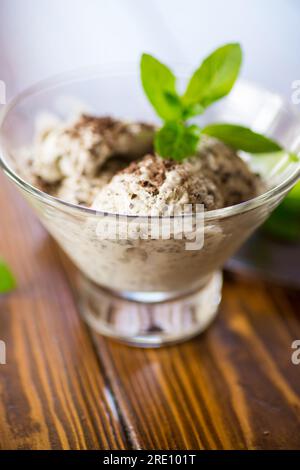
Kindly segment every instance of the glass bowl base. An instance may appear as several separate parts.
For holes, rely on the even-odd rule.
[[[215,317],[221,299],[222,279],[222,272],[216,271],[205,286],[198,290],[182,295],[155,302],[134,301],[119,294],[100,287],[83,276],[80,281],[80,300],[82,316],[92,329],[100,334],[137,347],[159,347],[184,341],[189,339],[205,330]],[[135,298],[142,298],[142,294],[140,293]],[[161,298],[166,294],[160,293]]]

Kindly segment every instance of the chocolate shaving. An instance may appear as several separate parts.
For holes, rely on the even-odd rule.
[[[149,176],[149,180],[143,180],[139,181],[140,186],[146,188],[148,192],[155,195],[159,193],[158,188],[162,186],[166,178],[166,173],[178,166],[176,162],[169,160],[164,160],[159,157],[154,156],[149,154],[144,157],[141,161],[135,162],[137,161],[132,162],[129,166],[120,172],[124,174],[131,174],[141,178],[142,174],[141,167],[147,168]]]

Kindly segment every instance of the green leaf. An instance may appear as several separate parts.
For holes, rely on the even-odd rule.
[[[195,116],[200,115],[205,111],[205,108],[199,104],[197,102],[196,104],[185,107],[183,106],[182,114],[183,120],[186,120]]]
[[[161,157],[181,161],[186,157],[194,155],[196,152],[201,132],[198,126],[192,125],[187,127],[183,123],[177,122],[168,122],[158,131],[155,137],[155,150]]]
[[[228,94],[232,88],[238,76],[242,60],[242,51],[239,44],[234,43],[222,46],[216,50],[204,60],[198,69],[194,73],[183,96],[183,103],[186,105],[199,104],[205,108],[212,103]]]
[[[8,292],[12,290],[16,287],[16,281],[8,266],[1,260],[0,261],[0,294]]]
[[[300,157],[296,154],[292,152],[289,152],[289,156],[291,161],[297,163],[299,163],[300,159]]]
[[[176,78],[170,69],[155,58],[148,54],[142,54],[140,66],[142,85],[149,100],[159,116],[166,121],[175,120],[181,118],[181,103],[176,91]]]
[[[235,149],[251,153],[263,153],[274,152],[282,150],[281,146],[276,142],[258,133],[254,132],[249,128],[238,125],[217,123],[218,124],[212,124],[207,126],[202,129],[202,133],[212,136],[222,141]]]
[[[288,194],[285,199],[285,201],[290,201],[294,200],[298,202],[298,207],[300,210],[300,182],[298,182],[292,189]]]

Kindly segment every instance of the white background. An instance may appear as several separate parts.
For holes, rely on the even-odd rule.
[[[85,65],[111,61],[137,61],[142,51],[152,52],[165,62],[174,60],[185,61],[197,65],[202,57],[220,44],[230,41],[240,41],[243,46],[245,57],[242,75],[284,95],[291,96],[291,81],[300,78],[300,0],[73,0],[0,0],[0,79],[5,80],[9,97],[37,80],[52,74]]]

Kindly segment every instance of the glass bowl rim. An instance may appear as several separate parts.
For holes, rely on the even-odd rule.
[[[137,219],[145,219],[150,215],[138,215],[114,213],[97,210],[68,202],[44,192],[27,182],[16,173],[8,164],[5,160],[3,148],[1,141],[2,129],[6,119],[14,108],[23,100],[47,90],[66,84],[91,79],[95,76],[110,77],[117,76],[134,75],[132,69],[136,68],[136,63],[122,62],[116,63],[113,62],[104,64],[78,68],[74,70],[60,73],[39,81],[19,93],[5,105],[1,111],[0,120],[0,166],[8,177],[15,183],[24,190],[48,205],[56,207],[62,210],[81,213],[92,216],[102,216],[125,217]],[[290,189],[297,182],[300,177],[300,156],[299,158],[299,164],[292,174],[278,185],[253,198],[238,204],[204,212],[204,217],[205,221],[225,218],[239,214],[257,208],[275,197],[279,196]],[[300,125],[300,113],[296,112],[288,105],[287,101],[278,94],[268,90],[247,80],[239,79],[238,83],[271,95],[281,100],[286,110],[292,113],[299,118],[299,127]],[[189,64],[180,64],[176,64],[186,68]],[[125,70],[131,65],[131,71]],[[164,218],[164,216],[159,216],[159,218]]]

